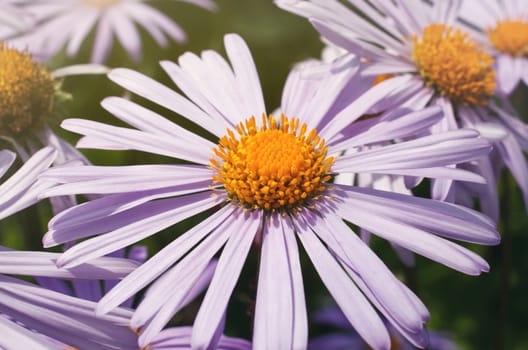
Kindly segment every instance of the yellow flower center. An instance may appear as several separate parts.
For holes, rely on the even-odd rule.
[[[308,205],[310,200],[318,198],[325,189],[325,183],[331,179],[330,170],[334,161],[334,157],[327,157],[328,148],[315,129],[307,133],[307,124],[299,125],[299,119],[294,118],[288,119],[282,114],[279,125],[271,114],[268,119],[263,114],[260,128],[253,117],[236,126],[237,135],[231,130],[227,130],[227,135],[221,138],[218,145],[214,150],[215,155],[209,160],[216,173],[213,177],[214,183],[222,183],[231,200],[236,201],[242,206],[251,209],[262,209],[268,211],[297,211],[304,205]]]
[[[520,21],[504,21],[498,23],[496,27],[487,31],[490,41],[494,48],[501,52],[514,56],[521,57],[528,57],[528,23]]]
[[[81,2],[88,6],[104,9],[114,5],[121,2],[123,0],[81,0]]]
[[[29,54],[10,48],[4,43],[0,43],[0,136],[15,137],[40,127],[51,113],[53,108],[54,90],[54,82],[49,72],[41,65],[33,61]]]
[[[433,86],[441,95],[446,96],[455,102],[466,104],[476,104],[485,105],[492,94],[495,87],[495,72],[492,67],[494,59],[487,53],[465,33],[443,24],[431,24],[424,29],[422,37],[413,37],[414,45],[412,55],[421,75],[429,86]]]

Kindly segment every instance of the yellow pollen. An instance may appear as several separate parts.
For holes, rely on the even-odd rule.
[[[503,53],[518,57],[528,57],[528,22],[518,21],[503,21],[498,23],[496,27],[487,31],[490,41],[494,48]]]
[[[301,125],[299,119],[281,116],[279,124],[271,114],[268,118],[262,115],[262,126],[258,127],[254,116],[236,126],[237,136],[231,129],[220,140],[210,161],[211,167],[216,173],[213,177],[213,183],[222,183],[230,199],[249,209],[262,209],[268,211],[296,211],[302,206],[309,206],[309,201],[319,197],[326,187],[326,183],[331,179],[330,170],[334,161],[334,157],[327,157],[328,148],[315,129],[308,132],[306,123]]]
[[[493,93],[495,86],[495,72],[492,67],[494,59],[487,53],[465,33],[443,24],[431,24],[425,28],[422,37],[413,37],[414,45],[412,55],[421,75],[429,86],[434,87],[438,93],[449,98],[455,102],[466,104],[474,104],[485,105]]]
[[[48,71],[41,65],[33,61],[28,53],[15,50],[0,42],[0,136],[15,137],[42,126],[47,117],[51,114],[53,108],[54,90],[54,82]]]

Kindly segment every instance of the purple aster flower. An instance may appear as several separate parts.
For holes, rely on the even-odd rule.
[[[378,0],[368,2],[361,0],[351,3],[349,7],[335,0],[322,1],[314,0],[275,0],[279,7],[308,18],[323,37],[346,51],[343,57],[359,54],[366,62],[363,74],[374,78],[381,76],[399,78],[403,76],[410,76],[409,80],[401,84],[400,92],[410,100],[405,104],[415,110],[427,105],[439,105],[444,112],[444,120],[433,128],[432,133],[464,127],[476,129],[494,142],[494,151],[485,163],[500,157],[499,163],[492,163],[497,173],[504,164],[508,167],[523,192],[525,203],[528,203],[528,165],[522,151],[528,150],[528,127],[506,108],[497,106],[491,99],[496,87],[494,60],[485,50],[483,46],[475,42],[457,23],[461,1],[450,0],[429,2],[418,0],[394,3]],[[451,200],[456,197],[452,180],[433,180],[432,194],[434,199]],[[494,190],[482,186],[476,196],[483,199]],[[488,179],[486,165],[478,164],[479,172]],[[488,187],[496,187],[496,182],[488,182]],[[364,17],[357,14],[353,9],[361,12]]]
[[[105,61],[112,48],[114,35],[133,60],[137,61],[141,59],[142,50],[140,33],[137,26],[143,27],[154,39],[160,47],[168,44],[167,36],[178,43],[186,40],[186,34],[172,19],[143,0],[33,0],[20,3],[22,9],[33,15],[37,23],[31,30],[21,36],[12,38],[17,47],[29,47],[31,51],[37,54],[45,60],[58,52],[66,45],[66,53],[70,56],[75,56],[78,52],[89,33],[96,27],[95,37],[91,59],[92,63],[101,63]],[[211,0],[179,0],[211,10],[215,9],[215,3]]]
[[[344,314],[337,308],[333,307],[316,312],[313,318],[316,323],[326,327],[332,327],[334,330],[320,336],[310,339],[308,350],[347,350],[351,349],[358,350],[369,350],[368,346],[350,326]],[[427,349],[432,350],[459,350],[458,346],[445,333],[434,331],[428,331],[429,343]],[[402,337],[389,323],[388,328],[391,338],[391,349],[396,350],[412,350],[416,348]]]
[[[141,74],[127,69],[112,70],[110,79],[134,93],[178,113],[203,128],[206,138],[174,124],[164,117],[129,100],[118,97],[106,98],[101,105],[133,128],[119,127],[82,119],[64,120],[63,128],[83,135],[77,146],[104,149],[133,149],[171,157],[193,164],[114,166],[75,166],[49,170],[41,178],[62,184],[46,192],[47,196],[91,193],[106,195],[67,210],[51,219],[43,244],[51,246],[95,235],[67,250],[57,264],[69,268],[137,242],[198,213],[208,213],[207,218],[174,240],[113,288],[99,303],[98,313],[104,314],[156,279],[156,290],[148,292],[131,319],[132,328],[141,328],[140,345],[148,344],[179,309],[211,260],[221,250],[219,261],[193,326],[192,349],[206,349],[222,326],[231,294],[253,243],[261,247],[253,339],[254,349],[304,349],[307,345],[307,321],[297,238],[302,244],[321,278],[355,329],[375,349],[389,349],[390,339],[375,307],[400,331],[416,343],[425,345],[423,324],[429,318],[425,307],[388,269],[348,225],[346,221],[466,274],[477,275],[489,268],[487,263],[474,253],[442,237],[491,245],[500,241],[492,221],[479,213],[451,204],[399,194],[331,183],[332,176],[344,173],[374,173],[482,181],[481,176],[449,166],[488,154],[491,145],[472,130],[458,130],[388,145],[386,141],[412,135],[437,123],[442,116],[438,106],[405,113],[396,109],[362,121],[357,120],[374,105],[386,100],[388,94],[408,80],[408,76],[382,82],[358,97],[338,113],[333,105],[342,88],[359,77],[357,57],[341,64],[349,68],[330,73],[322,80],[309,80],[297,69],[290,74],[283,92],[282,117],[267,116],[259,80],[249,49],[241,38],[233,33],[224,37],[229,63],[214,51],[204,51],[201,58],[189,52],[179,57],[179,64],[166,61],[160,64],[188,98]],[[376,149],[364,150],[363,145],[386,144]],[[358,150],[341,156],[343,150]]]
[[[493,55],[495,60],[497,75],[497,84],[501,93],[509,95],[521,80],[528,84],[528,10],[524,0],[484,0],[477,3],[473,1],[462,2],[462,7],[459,15],[463,20],[469,22],[472,26],[466,27],[478,41],[484,44]]]

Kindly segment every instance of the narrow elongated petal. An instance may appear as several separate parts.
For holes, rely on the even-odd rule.
[[[149,209],[151,214],[142,219],[125,226],[119,228],[109,233],[78,244],[66,251],[58,261],[58,265],[64,267],[71,267],[76,266],[93,258],[101,256],[132,244],[182,220],[208,209],[223,200],[219,198],[210,197],[208,193],[203,194],[195,195],[155,202],[153,202]]]
[[[297,245],[294,238],[295,234],[292,226],[284,228],[278,215],[274,215],[268,224],[264,226],[261,261],[255,318],[255,328],[253,338],[255,349],[287,349],[306,348],[307,339],[306,308],[304,304],[304,294],[300,267],[298,258]],[[292,329],[291,333],[281,332],[285,329]]]
[[[220,257],[216,271],[197,315],[193,326],[192,347],[197,349],[206,348],[212,339],[215,329],[227,307],[228,301],[239,275],[254,237],[259,229],[261,224],[261,214],[257,212],[248,215],[247,224],[230,238],[223,251]]]
[[[56,263],[61,254],[60,253],[42,252],[16,251],[0,251],[0,273],[63,278],[100,279],[118,279],[124,277],[140,265],[132,260],[108,257],[103,257],[95,259],[85,264],[69,269],[65,269],[57,268]]]
[[[175,262],[181,258],[181,257],[207,234],[217,227],[219,227],[226,217],[232,214],[232,209],[227,207],[222,209],[175,240],[161,250],[146,262],[128,276],[102,298],[97,308],[97,313],[102,314],[106,313],[119,305],[132,295],[140,290],[170,267]]]
[[[346,316],[349,321],[366,342],[374,349],[379,350],[390,349],[390,340],[386,329],[374,310],[369,303],[342,269],[337,262],[324,247],[309,227],[305,227],[303,223],[299,223],[296,227],[298,231],[298,236],[302,243],[323,282]],[[354,303],[349,302],[354,299]]]
[[[7,349],[24,348],[38,350],[57,350],[56,346],[46,341],[39,335],[3,317],[0,317],[0,333],[3,335],[0,339],[0,347]]]

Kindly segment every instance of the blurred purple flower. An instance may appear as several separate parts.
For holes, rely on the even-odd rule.
[[[29,1],[19,1],[19,7],[33,16],[37,24],[30,30],[20,36],[10,37],[11,41],[18,47],[26,47],[45,61],[66,46],[66,53],[70,56],[75,56],[78,52],[89,33],[96,27],[95,39],[91,56],[91,63],[103,63],[112,49],[114,33],[123,47],[134,61],[140,61],[142,53],[141,37],[136,25],[142,26],[160,46],[168,45],[167,36],[177,42],[182,42],[186,40],[186,34],[172,19],[143,0],[31,0]],[[216,7],[212,0],[178,0],[211,10]]]
[[[360,147],[401,138],[432,126],[442,117],[440,108],[433,107],[407,113],[397,109],[363,121],[357,120],[374,105],[389,101],[386,96],[409,78],[404,77],[380,83],[337,112],[333,105],[344,85],[359,78],[357,58],[341,63],[351,69],[325,73],[325,79],[311,80],[298,68],[291,73],[284,89],[281,110],[293,119],[267,117],[257,72],[247,45],[237,34],[226,35],[225,46],[231,65],[214,51],[206,51],[199,57],[189,52],[179,57],[179,65],[166,61],[160,64],[189,99],[144,75],[128,69],[114,69],[108,77],[129,90],[179,114],[202,127],[218,144],[178,126],[156,113],[126,99],[111,96],[102,102],[103,107],[134,128],[119,127],[82,119],[64,120],[63,128],[83,135],[77,146],[105,149],[133,149],[176,158],[193,164],[113,166],[73,166],[47,171],[41,178],[62,184],[46,192],[46,196],[95,193],[105,196],[67,210],[51,219],[44,241],[47,247],[95,235],[65,251],[58,265],[72,267],[134,243],[199,213],[208,213],[208,217],[169,244],[112,289],[99,303],[98,313],[105,314],[156,279],[156,291],[149,291],[131,319],[133,329],[141,326],[140,345],[147,345],[180,308],[213,257],[221,250],[219,261],[193,326],[192,349],[206,348],[221,328],[231,294],[253,243],[262,245],[253,338],[254,349],[304,349],[307,345],[307,320],[297,239],[301,242],[324,283],[357,331],[375,349],[388,349],[391,339],[371,303],[411,340],[419,344],[425,342],[423,324],[428,318],[428,311],[415,295],[396,279],[378,257],[350,230],[347,221],[402,246],[472,276],[489,269],[482,257],[439,236],[483,244],[498,244],[499,238],[492,221],[477,212],[450,204],[399,194],[331,183],[332,176],[344,173],[374,173],[446,178],[481,182],[481,176],[448,166],[486,155],[491,146],[474,131],[458,130],[367,150]],[[358,149],[341,157],[343,150]]]
[[[476,3],[472,1],[463,1],[459,16],[471,25],[466,28],[477,40],[485,45],[495,58],[498,87],[501,93],[509,95],[521,81],[528,85],[528,9],[524,0],[483,0]]]

